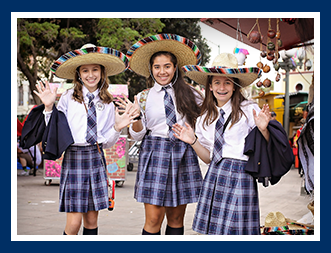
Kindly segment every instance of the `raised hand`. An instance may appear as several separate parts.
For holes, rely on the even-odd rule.
[[[140,110],[138,113],[137,110],[133,108],[134,106],[132,103],[128,105],[127,105],[125,109],[124,113],[120,114],[120,111],[116,106],[115,111],[115,130],[119,132],[120,131],[125,127],[132,123],[136,122],[138,120],[133,120],[140,115]]]
[[[195,135],[193,130],[189,124],[185,122],[185,126],[182,126],[178,124],[179,123],[174,124],[172,128],[174,132],[174,136],[179,139],[189,144],[191,144],[193,143],[195,139]]]
[[[258,128],[264,137],[268,142],[269,139],[269,132],[267,128],[268,125],[270,120],[271,120],[271,115],[269,107],[267,104],[264,104],[262,110],[261,110],[258,115],[254,109],[253,110],[253,114],[255,123]]]
[[[57,87],[54,89],[51,88],[48,81],[46,79],[45,83],[45,87],[44,84],[40,81],[38,81],[38,83],[36,86],[38,93],[35,89],[34,92],[40,99],[45,106],[45,110],[47,111],[51,111],[55,102],[57,94]]]
[[[127,98],[125,94],[122,93],[123,99],[119,97],[118,96],[118,101],[114,102],[121,108],[119,108],[119,112],[124,112],[126,109],[128,105],[134,105],[131,108],[131,110],[134,110],[138,112],[139,115],[140,113],[140,107],[138,103],[137,96],[134,96],[134,103],[133,103]]]

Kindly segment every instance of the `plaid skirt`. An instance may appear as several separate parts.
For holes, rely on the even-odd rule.
[[[92,146],[70,146],[65,152],[62,164],[60,181],[59,208],[59,212],[78,212],[85,213],[88,211],[97,211],[108,207],[108,189],[106,172],[96,145]],[[105,165],[106,163],[103,152],[101,152],[102,158]]]
[[[164,138],[153,136],[146,136],[142,143],[139,154],[138,170],[136,178],[134,197],[138,202],[161,206],[174,207],[185,204],[197,202],[198,200],[202,184],[202,177],[196,153],[191,146],[177,139],[174,146],[168,138]]]
[[[253,235],[260,234],[260,225],[259,208],[257,184],[255,179],[250,175],[244,171],[246,161],[224,158],[220,163],[216,164],[212,161],[205,177],[201,194],[197,206],[192,228],[195,231],[203,234],[224,235]]]

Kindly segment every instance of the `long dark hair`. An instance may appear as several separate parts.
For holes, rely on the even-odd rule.
[[[203,128],[205,125],[209,125],[218,119],[219,114],[216,105],[217,107],[217,100],[210,89],[210,87],[212,82],[213,76],[208,76],[208,79],[206,85],[205,94],[205,98],[201,107],[201,115],[207,113],[207,114],[203,122]],[[241,119],[242,115],[246,116],[240,107],[241,103],[245,100],[247,100],[242,94],[240,90],[241,88],[237,85],[235,83],[239,83],[239,79],[235,78],[232,78],[232,81],[235,82],[234,85],[234,91],[231,98],[232,113],[231,120],[231,124],[230,128]]]
[[[99,96],[102,101],[107,104],[111,103],[113,101],[113,97],[108,90],[109,85],[107,76],[106,75],[104,66],[100,65],[101,67],[101,77],[97,87],[102,89],[99,92]],[[83,85],[82,81],[79,80],[79,73],[80,65],[76,70],[74,80],[73,79],[74,86],[73,99],[79,103],[83,103],[84,99],[83,98],[83,94],[82,89]]]
[[[177,109],[180,114],[185,117],[188,123],[194,128],[197,117],[200,116],[200,107],[196,100],[196,96],[200,97],[201,101],[203,99],[202,95],[196,90],[188,84],[184,80],[179,70],[177,69],[178,73],[178,79],[176,80],[176,72],[172,80],[174,90]],[[178,68],[177,59],[174,54],[166,51],[160,51],[152,55],[150,59],[150,67],[152,68],[155,58],[162,55],[168,56],[176,69]],[[152,79],[151,75],[148,79],[148,87],[152,87],[154,83],[153,77]]]

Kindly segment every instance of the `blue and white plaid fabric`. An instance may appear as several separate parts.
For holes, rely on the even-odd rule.
[[[80,212],[85,213],[88,211],[97,211],[103,209],[108,208],[108,188],[106,172],[96,145],[92,145],[90,146],[70,146],[65,152],[61,170],[59,202],[60,203],[59,210],[61,212]],[[105,165],[106,163],[103,152],[101,152],[102,159],[103,159]]]
[[[177,139],[174,146],[168,138],[163,138],[155,136],[145,136],[140,149],[138,169],[136,177],[135,191],[134,196],[138,202],[147,203],[160,206],[174,207],[185,204],[197,202],[198,200],[202,184],[202,177],[196,153],[191,146]]]
[[[97,139],[97,126],[96,111],[93,100],[94,99],[94,95],[90,93],[87,93],[87,96],[89,100],[89,104],[88,102],[89,108],[87,114],[87,124],[86,141],[92,145],[96,143]]]
[[[176,113],[173,101],[171,97],[166,90],[168,88],[170,88],[170,86],[166,86],[168,87],[162,87],[162,88],[165,92],[164,98],[164,102],[166,117],[166,121],[169,128],[169,136],[170,140],[174,143],[176,139],[176,138],[173,133],[172,126],[177,122],[176,117]]]
[[[259,206],[257,184],[255,179],[243,170],[247,162],[234,159],[224,158],[217,164],[212,161],[205,177],[200,197],[197,206],[192,228],[195,231],[203,234],[222,235],[256,235],[260,234],[260,225]]]
[[[213,154],[213,159],[216,164],[221,161],[222,157],[222,149],[224,142],[223,133],[224,121],[224,117],[225,111],[224,113],[223,109],[220,109],[220,114],[218,121],[216,122],[215,129],[215,136]]]

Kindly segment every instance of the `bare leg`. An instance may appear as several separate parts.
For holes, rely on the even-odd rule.
[[[184,219],[186,207],[186,205],[179,205],[181,206],[173,207],[166,207],[167,224],[166,233],[164,234],[169,235],[183,235],[184,233]]]
[[[158,206],[145,203],[145,221],[144,230],[150,233],[157,233],[160,231],[162,223],[164,218],[165,212],[165,207]]]
[[[77,235],[80,228],[82,219],[83,213],[73,212],[69,213],[67,213],[67,219],[65,229],[65,233],[68,235]]]

